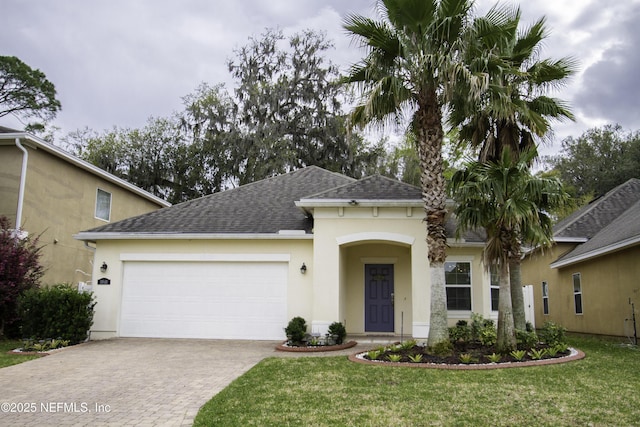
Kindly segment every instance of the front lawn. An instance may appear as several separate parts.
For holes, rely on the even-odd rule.
[[[508,426],[524,425],[547,426],[577,426],[592,425],[603,426],[636,425],[640,422],[640,349],[595,339],[570,338],[569,344],[586,352],[586,359],[564,364],[546,366],[482,371],[458,371],[362,365],[347,361],[347,357],[291,358],[270,358],[263,361],[231,384],[202,407],[195,420],[195,426],[222,425],[226,426],[267,425],[405,426],[422,425],[461,426],[475,425]]]
[[[8,354],[12,350],[18,348],[22,346],[22,341],[16,340],[0,340],[0,368],[20,363],[40,357],[36,355]]]

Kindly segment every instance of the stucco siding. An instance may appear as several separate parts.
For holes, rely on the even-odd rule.
[[[18,193],[19,189],[22,160],[22,154],[15,146],[6,146],[0,145],[0,181],[0,214],[6,216],[13,226],[16,220],[17,207],[18,203]]]
[[[94,284],[93,288],[97,301],[92,334],[92,339],[110,338],[118,335],[121,311],[123,267],[128,260],[139,259],[157,259],[159,263],[185,259],[201,259],[206,262],[207,256],[218,255],[224,258],[234,254],[237,260],[258,258],[262,255],[286,255],[289,260],[287,287],[287,320],[298,315],[310,321],[312,314],[312,297],[313,293],[312,274],[314,267],[312,260],[312,242],[307,240],[135,240],[104,240],[97,243],[93,273],[94,283],[100,278],[106,278],[112,282],[108,285],[100,285]],[[99,267],[104,262],[109,266],[105,273],[100,272]],[[308,269],[306,274],[301,274],[300,269],[303,261]]]
[[[348,333],[364,333],[363,303],[364,265],[360,259],[365,256],[383,258],[390,252],[395,253],[402,252],[402,256],[395,255],[402,261],[394,270],[396,284],[404,295],[400,298],[396,293],[395,323],[395,332],[399,334],[401,330],[400,313],[405,312],[405,333],[410,334],[412,330],[412,322],[419,322],[428,328],[429,284],[423,211],[413,208],[332,207],[314,209],[314,257],[316,268],[314,276],[314,285],[317,290],[314,296],[314,320],[320,329],[326,322],[345,321]],[[422,298],[420,303],[426,305],[426,310],[415,310],[415,294]],[[416,253],[420,255],[419,261],[411,262]],[[424,316],[417,319],[416,315]]]
[[[158,209],[159,205],[130,192],[43,150],[34,148],[25,143],[28,153],[28,165],[22,217],[22,228],[31,235],[40,236],[40,242],[43,246],[41,260],[46,270],[42,281],[44,285],[64,282],[75,283],[88,280],[88,276],[76,270],[90,273],[93,254],[82,242],[74,239],[73,235],[81,231],[102,225],[106,222],[95,218],[96,195],[98,187],[112,194],[111,207],[111,222]],[[0,146],[2,167],[9,162],[10,173],[0,179],[3,195],[7,191],[7,199],[0,204],[1,212],[15,221],[22,154],[16,146]]]
[[[624,319],[631,319],[631,307],[629,299],[635,303],[636,307],[640,306],[640,245],[626,250],[613,253],[580,263],[561,268],[559,274],[560,278],[558,294],[564,307],[561,324],[571,331],[585,333],[621,336],[629,336],[633,334],[633,327],[631,322]],[[573,286],[573,276],[576,272],[580,274],[582,295],[582,314],[575,314]]]
[[[557,243],[552,247],[543,251],[536,251],[526,256],[522,263],[521,274],[523,285],[532,285],[534,293],[534,301],[535,323],[537,327],[541,327],[546,321],[553,321],[562,324],[564,321],[563,314],[566,310],[567,299],[561,292],[561,280],[560,271],[556,269],[552,269],[548,266],[559,257],[575,248],[576,244],[562,243]],[[543,307],[542,282],[547,282],[549,294],[548,298],[549,314],[544,314]]]
[[[547,321],[553,321],[563,326],[572,332],[618,336],[627,336],[633,333],[633,327],[630,321],[624,320],[631,318],[630,298],[639,307],[640,300],[640,247],[634,247],[560,268],[550,268],[549,265],[561,256],[574,248],[574,244],[559,243],[542,254],[537,253],[526,258],[522,270],[523,284],[533,284],[534,292],[536,325],[541,326]],[[582,295],[582,314],[576,314],[573,281],[573,276],[576,272],[580,274]],[[547,281],[549,292],[548,300],[549,306],[549,315],[543,314],[542,281]]]

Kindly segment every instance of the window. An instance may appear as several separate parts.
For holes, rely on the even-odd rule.
[[[574,273],[573,276],[573,284],[574,302],[575,314],[583,314],[582,300],[581,279],[580,273]]]
[[[491,308],[492,311],[499,311],[499,274],[498,270],[496,266],[492,266],[490,270],[490,286],[491,286],[490,290]]]
[[[543,314],[548,316],[549,312],[549,303],[548,288],[548,284],[545,280],[542,283],[542,290],[543,310]]]
[[[96,202],[95,217],[106,221],[110,221],[111,197],[111,193],[98,189],[97,192]]]
[[[445,280],[446,288],[447,310],[462,310],[471,311],[471,264],[468,262],[445,262]]]

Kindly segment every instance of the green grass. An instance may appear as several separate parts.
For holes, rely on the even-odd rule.
[[[22,342],[18,340],[0,340],[0,368],[17,364],[28,361],[39,357],[40,356],[32,355],[8,354],[8,352],[14,349],[21,347]]]
[[[519,425],[552,426],[606,426],[639,425],[640,418],[640,350],[615,343],[586,338],[570,338],[570,344],[586,352],[587,357],[582,360],[559,365],[479,371],[458,371],[362,365],[348,361],[346,357],[292,358],[267,358],[231,384],[202,407],[195,420],[195,426],[301,425],[306,426],[470,426],[515,426]]]

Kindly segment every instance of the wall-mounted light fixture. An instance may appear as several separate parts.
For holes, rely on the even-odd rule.
[[[109,266],[105,263],[107,262],[103,262],[100,268],[100,271],[103,273],[107,271],[108,267]]]
[[[301,274],[306,274],[307,268],[307,267],[303,261],[302,267],[301,265],[300,270]]]

